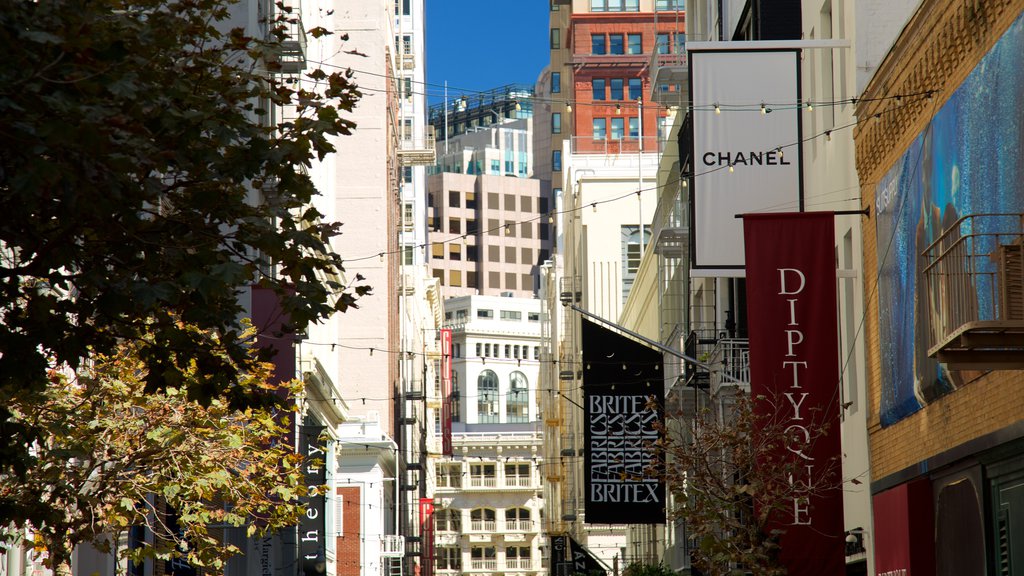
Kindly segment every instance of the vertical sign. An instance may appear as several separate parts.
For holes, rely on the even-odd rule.
[[[434,522],[433,518],[434,510],[433,498],[420,498],[419,503],[420,532],[421,538],[421,563],[420,576],[433,576],[435,552],[434,545]]]
[[[306,505],[306,513],[300,517],[299,532],[299,559],[303,576],[321,576],[326,574],[326,557],[325,550],[326,536],[325,513],[325,496],[323,489],[326,482],[326,445],[321,433],[326,429],[321,426],[306,425],[299,428],[299,447],[305,457],[304,468],[306,484],[310,492],[300,501]]]
[[[782,424],[786,438],[785,449],[778,458],[797,465],[797,472],[789,480],[800,488],[771,521],[772,527],[782,530],[780,559],[791,576],[815,576],[845,572],[845,544],[840,476],[839,381],[836,281],[833,214],[829,212],[748,215],[744,216],[750,357],[751,391],[755,412]]]
[[[743,225],[733,216],[740,213],[797,211],[802,209],[802,185],[799,141],[801,129],[798,50],[744,50],[715,48],[708,50],[691,50],[688,56],[693,106],[693,186],[691,196],[691,254],[695,276],[713,275],[715,270],[732,272],[725,275],[740,276],[745,260],[742,248]]]
[[[452,366],[452,329],[440,329],[441,343],[441,429],[442,455],[449,456],[453,455],[452,440],[452,388],[451,384]]]
[[[584,319],[582,323],[582,336],[584,375],[583,399],[584,403],[585,511],[587,523],[622,523],[639,524],[662,523],[665,519],[665,486],[658,462],[660,457],[655,445],[662,435],[657,426],[663,418],[664,388],[661,353]]]

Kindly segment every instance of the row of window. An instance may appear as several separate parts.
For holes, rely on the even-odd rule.
[[[592,33],[591,38],[591,55],[639,55],[644,53],[643,46],[643,35],[639,33]],[[685,33],[679,32],[674,33],[675,41],[675,51],[672,50],[672,43],[673,33],[669,32],[656,33],[655,51],[657,54],[684,53],[686,37]]]
[[[460,464],[438,465],[436,473],[436,483],[438,487],[456,488],[469,487],[498,487],[496,463],[478,463],[469,465],[469,473],[468,480]],[[523,462],[518,463],[508,463],[504,464],[503,487],[530,487],[532,479],[531,464]],[[506,511],[506,518],[513,520],[530,520],[530,515],[527,509],[514,508]]]
[[[486,208],[493,210],[517,211],[517,203],[519,212],[533,213],[534,201],[534,196],[518,196],[514,194],[502,194],[491,192],[487,194]],[[476,209],[480,208],[476,193],[467,191],[448,190],[448,207],[457,208]],[[540,213],[547,212],[548,198],[537,198],[537,205]],[[436,207],[436,202],[435,194],[429,194],[428,199],[428,207]]]
[[[612,78],[608,79],[602,78],[593,78],[591,83],[592,85],[592,100],[597,101],[611,100],[614,101],[622,101],[627,99],[631,101],[635,101],[642,97],[643,91],[642,78]],[[628,95],[625,88],[628,87]]]
[[[498,219],[488,219],[487,235],[497,237],[504,231],[504,236],[511,238],[519,237],[526,239],[537,237],[543,240],[547,240],[549,236],[548,222],[519,222],[506,220],[503,226]],[[464,233],[468,236],[474,236],[481,233],[478,221],[474,219],[465,219],[453,217],[448,219],[447,232],[458,235]],[[431,215],[428,219],[428,228],[432,231],[441,231],[442,220]],[[433,245],[434,258],[442,258],[443,244],[436,241]],[[453,243],[449,246],[458,246]],[[513,256],[512,262],[516,261]],[[535,226],[537,235],[535,237]]]
[[[499,400],[499,379],[496,373],[490,370],[483,370],[478,378],[478,399],[477,403],[478,423],[500,423]],[[523,372],[515,371],[510,374],[509,387],[506,400],[506,422],[529,422],[529,405],[528,380]]]
[[[436,548],[435,568],[442,571],[462,571],[462,550],[455,546],[440,546]],[[505,559],[504,570],[533,570],[529,546],[510,546],[505,548]],[[495,546],[475,546],[470,549],[471,563],[471,570],[498,570],[498,564]]]
[[[614,116],[609,118],[598,117],[592,119],[592,131],[593,139],[598,141],[609,140],[638,139],[639,135],[639,118],[634,117],[626,118]],[[658,122],[658,130],[657,139],[661,140],[668,128],[666,117],[659,117]]]
[[[590,0],[590,10],[593,12],[639,12],[640,8],[639,4],[639,0]],[[655,0],[655,11],[680,11],[685,10],[685,0]],[[551,11],[557,11],[558,7],[554,0],[552,0]]]
[[[491,343],[481,343],[477,342],[475,346],[476,356],[484,358],[501,358],[501,347],[498,343],[493,344],[493,349]],[[504,344],[504,358],[517,359],[528,359],[530,346],[526,345],[516,345]],[[540,354],[540,350],[539,346],[533,346],[533,360],[539,360]],[[539,314],[537,314],[538,319],[533,321],[539,321]],[[454,357],[460,357],[457,353]]]
[[[480,284],[480,277],[476,271],[448,270],[434,268],[432,272],[432,277],[438,279],[440,285],[444,286],[474,288],[484,290],[536,290],[535,279],[531,274],[519,274],[511,272],[505,272],[502,280],[502,272],[492,271],[488,272],[486,287]],[[547,250],[540,250],[540,261],[542,262],[548,259],[549,255]]]

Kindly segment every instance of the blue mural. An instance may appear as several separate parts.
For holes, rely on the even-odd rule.
[[[953,94],[876,187],[875,194],[881,369],[881,424],[888,427],[965,383],[965,374],[949,370],[927,356],[926,337],[934,303],[925,295],[921,275],[925,264],[920,254],[943,232],[963,215],[985,213],[1024,213],[1024,66],[1020,65],[1024,47],[1024,15],[1020,16]],[[991,292],[978,286],[979,310],[993,310],[992,304],[983,302]]]

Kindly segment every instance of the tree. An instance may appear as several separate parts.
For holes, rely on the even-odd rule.
[[[677,503],[670,516],[685,519],[687,536],[697,544],[691,555],[694,567],[709,576],[751,572],[763,576],[782,576],[787,572],[778,560],[778,516],[790,510],[794,498],[808,499],[840,485],[840,461],[822,464],[813,479],[801,476],[805,469],[787,448],[797,441],[811,444],[829,432],[828,425],[813,426],[810,438],[795,438],[774,408],[777,398],[758,398],[770,408],[756,411],[748,392],[727,387],[710,399],[710,406],[697,409],[693,415],[675,414],[666,427],[664,450],[666,479]]]
[[[324,222],[310,203],[317,191],[303,168],[334,150],[328,137],[350,133],[355,124],[342,117],[361,96],[347,73],[312,70],[303,82],[290,83],[273,73],[283,51],[288,12],[265,24],[269,33],[256,39],[228,26],[232,0],[96,0],[88,2],[13,0],[0,11],[0,41],[5,55],[0,77],[0,209],[0,436],[0,459],[24,473],[33,461],[27,450],[41,432],[30,420],[11,420],[9,405],[47,398],[48,370],[55,366],[76,367],[92,354],[110,354],[121,341],[136,341],[148,392],[174,388],[203,403],[223,394],[238,408],[273,403],[274,397],[239,381],[258,359],[250,357],[239,329],[241,287],[255,282],[278,290],[292,330],[346,309],[370,289],[341,282],[342,260],[330,245],[341,229],[338,223]],[[293,105],[299,117],[276,128],[265,120],[271,107]],[[0,521],[12,520],[11,509],[0,509]],[[312,28],[315,37],[329,32]]]
[[[33,448],[36,464],[19,476],[8,469],[0,473],[0,500],[7,506],[29,505],[46,511],[18,528],[31,526],[57,575],[70,574],[71,552],[76,545],[88,542],[107,550],[129,526],[146,526],[154,536],[154,545],[120,551],[129,558],[183,559],[192,565],[220,568],[227,557],[240,551],[220,541],[213,525],[248,526],[249,536],[296,524],[301,510],[298,498],[307,494],[301,461],[288,440],[294,413],[267,408],[232,409],[224,398],[213,398],[207,406],[187,398],[186,389],[193,379],[201,378],[199,363],[177,358],[187,366],[182,383],[153,393],[145,390],[146,366],[140,355],[146,343],[126,340],[110,355],[96,356],[94,362],[71,376],[52,369],[42,402],[18,402],[9,407],[14,419],[44,431]],[[239,373],[238,386],[281,396],[292,407],[301,383],[271,384],[271,364],[253,363],[249,372]]]

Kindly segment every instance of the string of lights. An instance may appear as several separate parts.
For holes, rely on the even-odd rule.
[[[443,245],[462,241],[471,236],[490,234],[504,229],[507,235],[514,226],[540,221],[546,218],[551,224],[557,216],[577,213],[588,207],[595,211],[600,205],[612,203],[650,191],[659,191],[672,185],[678,184],[684,188],[688,188],[690,179],[694,179],[723,170],[734,171],[734,163],[730,163],[701,171],[681,172],[679,177],[670,179],[663,184],[635,190],[606,199],[593,201],[582,206],[553,210],[543,214],[517,221],[509,221],[494,227],[413,245],[417,249],[424,249],[433,245]],[[935,91],[930,90],[917,94],[917,99],[901,98],[898,104],[864,119],[858,119],[847,124],[833,127],[791,143],[781,144],[763,151],[784,154],[786,150],[820,138],[830,140],[833,133],[855,127],[866,122],[879,118],[884,115],[893,113],[910,104],[923,100],[930,100]],[[404,247],[389,251],[383,251],[363,256],[344,259],[345,262],[358,262],[377,258],[383,260],[384,257],[401,253]]]

